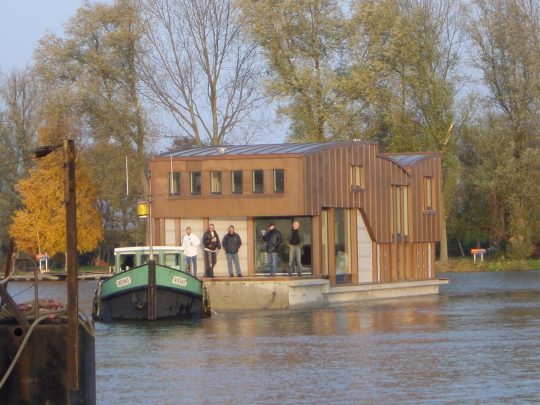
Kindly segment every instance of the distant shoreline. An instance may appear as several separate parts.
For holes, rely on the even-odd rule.
[[[511,271],[540,270],[540,259],[518,260],[503,260],[496,258],[489,258],[484,257],[483,263],[478,257],[475,263],[472,257],[467,257],[463,258],[450,258],[448,264],[444,264],[439,261],[436,262],[436,272],[488,272]]]

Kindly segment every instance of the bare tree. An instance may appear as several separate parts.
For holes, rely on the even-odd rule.
[[[225,143],[244,125],[249,122],[250,115],[261,106],[262,97],[258,92],[260,71],[255,44],[243,36],[237,20],[237,12],[230,0],[146,0],[141,5],[145,26],[144,57],[141,65],[142,77],[147,86],[147,96],[170,112],[181,131],[181,136],[192,137],[196,145],[210,144],[217,145]]]

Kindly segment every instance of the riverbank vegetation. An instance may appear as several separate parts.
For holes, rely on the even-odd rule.
[[[503,258],[485,258],[483,262],[478,259],[475,263],[472,257],[467,258],[451,258],[446,264],[439,261],[436,262],[436,270],[438,273],[443,272],[455,272],[500,271],[535,270],[540,270],[540,259],[518,260],[506,260]]]
[[[207,145],[243,144],[277,137],[267,112],[274,109],[278,121],[288,123],[287,142],[324,142],[350,140],[376,140],[384,152],[440,151],[443,163],[441,264],[450,265],[447,241],[456,241],[460,251],[449,254],[466,254],[465,246],[489,247],[511,262],[529,258],[540,244],[540,134],[540,0],[301,0],[245,0],[115,0],[85,3],[66,24],[63,35],[47,35],[39,42],[29,67],[0,74],[0,257],[7,249],[13,214],[22,204],[18,185],[36,165],[31,152],[39,145],[73,137],[97,194],[94,204],[100,213],[103,239],[92,253],[99,260],[110,261],[114,246],[145,242],[144,222],[138,222],[134,209],[138,199],[148,194],[144,169],[148,159],[167,148],[175,150]],[[56,128],[47,139],[39,139],[39,128]],[[29,228],[27,236],[37,235],[42,231]],[[501,267],[488,260],[483,266]],[[40,242],[42,252],[47,250],[46,241]]]

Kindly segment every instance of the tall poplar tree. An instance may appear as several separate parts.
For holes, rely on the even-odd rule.
[[[345,97],[351,102],[360,102],[367,113],[366,135],[379,139],[386,150],[394,152],[437,151],[443,154],[443,199],[441,206],[442,229],[441,248],[441,261],[447,261],[446,211],[445,207],[451,204],[456,178],[457,164],[454,131],[457,119],[455,114],[456,82],[459,77],[459,54],[461,42],[459,27],[462,12],[458,0],[359,0],[354,3],[354,10],[350,28],[352,33],[350,41],[351,52],[354,56],[348,74],[343,76],[340,86]]]
[[[333,134],[329,132],[333,117],[333,112],[337,107],[335,101],[335,80],[340,68],[340,57],[344,41],[343,30],[344,16],[339,2],[334,0],[263,0],[257,1],[241,0],[237,2],[242,11],[242,20],[248,32],[262,48],[268,67],[269,76],[265,84],[267,93],[279,103],[278,112],[291,120],[290,139],[294,141],[311,141],[319,142],[331,139]]]

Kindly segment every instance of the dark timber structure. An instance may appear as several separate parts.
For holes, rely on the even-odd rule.
[[[156,158],[150,164],[154,194],[153,207],[156,244],[179,245],[186,225],[201,237],[209,223],[214,223],[220,238],[224,236],[229,225],[233,224],[244,242],[240,252],[241,267],[250,276],[267,275],[268,269],[261,232],[269,222],[274,222],[286,240],[293,220],[299,220],[304,237],[303,263],[305,272],[321,278],[328,278],[333,285],[434,279],[435,244],[440,238],[441,158],[439,153],[379,154],[377,142],[337,142],[317,144],[285,144],[207,147],[166,154]],[[282,246],[279,271],[286,274],[288,263],[288,247]],[[216,268],[217,275],[226,275],[226,261],[222,255]]]

